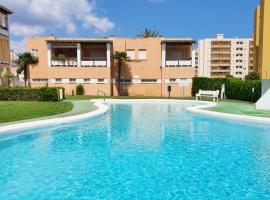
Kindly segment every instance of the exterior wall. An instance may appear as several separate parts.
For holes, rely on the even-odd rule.
[[[261,74],[261,69],[259,69],[259,54],[260,38],[260,6],[261,5],[257,6],[255,11],[254,18],[254,56],[253,67],[256,72]]]
[[[259,34],[259,44],[258,50],[257,48],[256,50],[256,58],[258,59],[257,66],[258,71],[261,75],[262,79],[266,79],[270,78],[270,59],[269,55],[270,49],[270,0],[261,0],[260,11],[257,11],[256,14],[261,16],[260,17],[259,28],[255,29],[255,34],[257,38]],[[256,21],[255,26],[257,26],[258,22]],[[259,33],[258,33],[257,29],[259,29]]]
[[[7,10],[3,7],[1,7],[0,12],[0,53],[0,85],[4,85],[5,83],[4,79],[4,75],[8,68],[10,63],[10,58],[9,39],[9,31],[8,22],[6,25],[4,20],[3,22],[3,19],[7,18],[7,23],[9,20],[9,14],[13,13],[12,12],[8,10]]]
[[[66,88],[66,94],[70,94],[75,93],[76,89],[76,85],[82,83],[84,86],[86,95],[97,95],[98,90],[104,91],[107,95],[111,95],[110,84],[110,67],[83,67],[75,66],[77,67],[65,66],[49,66],[48,59],[48,45],[46,40],[56,40],[56,37],[47,37],[43,38],[35,38],[28,40],[27,44],[29,52],[33,49],[37,49],[37,55],[39,59],[39,63],[36,65],[30,67],[30,78],[32,81],[31,86],[36,87],[40,86],[40,83],[35,83],[35,80],[41,79],[41,81],[47,81],[47,85],[51,87],[58,87],[60,86]],[[98,79],[104,79],[106,82],[98,84],[94,82],[84,84],[83,81],[85,79],[91,79],[95,81]],[[77,82],[73,83],[69,83],[69,79],[75,78]],[[61,83],[56,83],[56,79],[61,79]]]
[[[252,39],[230,39],[224,38],[224,36],[219,33],[215,39],[204,39],[199,41],[198,55],[199,57],[198,76],[203,77],[224,77],[230,75],[237,78],[242,79],[250,72],[254,70],[250,66],[253,61],[253,43]]]
[[[123,64],[120,80],[121,95],[136,96],[167,96],[167,86],[172,84],[172,96],[191,96],[191,80],[195,73],[195,68],[191,66],[162,66],[162,44],[165,38],[107,38],[111,45],[110,56],[116,51],[134,52],[134,58]],[[54,37],[46,37],[42,38],[37,38],[29,39],[27,43],[29,51],[35,52],[39,59],[39,64],[30,67],[30,77],[32,87],[38,87],[46,85],[54,87],[65,87],[67,95],[75,93],[77,84],[83,84],[85,89],[85,95],[97,95],[98,89],[106,93],[106,95],[118,96],[118,68],[117,63],[112,58],[110,61],[111,67],[99,67],[95,66],[87,67],[79,66],[80,60],[77,60],[76,66],[50,66],[52,62],[50,59],[53,53],[50,49],[57,42],[66,49],[68,45],[79,43],[81,47],[84,42],[77,42],[86,40],[89,42],[96,40],[86,39],[58,39]],[[185,58],[191,61],[192,44],[192,40],[188,38],[187,42],[181,43],[181,39],[171,40],[165,42],[174,46],[186,56]],[[105,79],[104,83],[97,83],[97,79]],[[146,58],[139,57],[143,51]],[[90,78],[91,82],[87,83],[83,81]],[[76,79],[76,81],[71,83],[69,79]],[[100,38],[97,42],[103,42]],[[185,92],[181,91],[185,86]],[[170,82],[171,78],[175,81]],[[184,81],[182,85],[180,83]],[[175,58],[180,59],[176,56]]]

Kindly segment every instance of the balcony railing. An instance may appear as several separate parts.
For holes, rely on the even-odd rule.
[[[56,60],[52,60],[52,66],[77,66],[77,61],[64,61]]]
[[[92,66],[101,67],[106,67],[107,65],[107,61],[81,61],[81,66],[87,66],[94,67]]]
[[[167,60],[166,62],[166,66],[171,67],[183,67],[187,66],[190,67],[192,66],[192,61],[190,60]]]
[[[9,36],[9,33],[7,28],[0,25],[0,35]]]

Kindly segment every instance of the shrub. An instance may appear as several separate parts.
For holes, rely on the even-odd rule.
[[[58,89],[56,88],[45,87],[41,88],[30,88],[18,87],[10,88],[4,87],[0,87],[0,100],[7,101],[58,101],[59,98]]]
[[[249,74],[245,76],[245,80],[260,80],[260,74],[259,74],[255,72],[253,72],[249,73]]]
[[[80,85],[77,85],[76,90],[76,94],[79,95],[84,95],[84,91],[85,93],[84,88],[82,84],[78,84]]]
[[[225,84],[225,94],[228,99],[230,99],[248,101],[256,102],[261,96],[261,81],[259,80],[247,80],[243,81],[235,78],[210,78],[194,77],[193,80],[192,91],[192,95],[195,96],[197,92],[198,93],[199,89],[208,90],[221,90],[222,84]],[[253,87],[254,89],[254,94],[252,91]]]
[[[194,96],[198,93],[199,89],[206,90],[220,90],[223,83],[224,84],[226,82],[226,78],[213,78],[199,77],[195,77],[193,78],[192,87],[192,96]]]

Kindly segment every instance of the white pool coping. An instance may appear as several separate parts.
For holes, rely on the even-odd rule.
[[[205,110],[203,109],[213,107],[217,105],[217,103],[211,102],[202,101],[188,100],[179,100],[157,99],[109,99],[103,100],[99,99],[97,100],[91,100],[97,108],[96,110],[88,112],[88,113],[71,116],[65,117],[61,117],[35,121],[26,122],[13,124],[0,127],[0,134],[22,129],[26,129],[33,128],[40,126],[51,125],[57,125],[65,123],[69,123],[80,120],[88,118],[92,118],[106,113],[109,108],[107,104],[131,104],[140,103],[153,104],[153,103],[157,104],[180,103],[192,103],[196,104],[198,103],[202,103],[205,105],[194,105],[187,108],[188,112],[194,113],[216,117],[226,119],[230,119],[241,121],[256,123],[263,123],[270,124],[270,118],[259,117],[233,114],[217,112]]]

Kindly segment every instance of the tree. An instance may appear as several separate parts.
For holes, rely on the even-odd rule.
[[[160,33],[155,30],[153,30],[145,28],[144,30],[137,35],[137,37],[142,38],[153,38],[160,37],[161,35]]]
[[[6,71],[5,75],[4,73],[4,77],[5,77],[7,81],[8,87],[10,87],[10,85],[14,78],[15,77],[13,73],[8,70],[9,71]]]
[[[84,87],[82,84],[78,84],[80,85],[77,85],[76,90],[76,95],[84,95],[85,92]]]
[[[118,65],[118,96],[121,96],[120,86],[120,82],[121,76],[122,66],[125,62],[129,60],[129,59],[126,52],[122,52],[116,51],[113,56],[113,58],[117,61]]]
[[[259,74],[255,72],[253,72],[249,73],[249,74],[245,76],[245,80],[260,80],[260,74]]]
[[[27,85],[27,81],[29,87],[29,83],[28,80],[30,75],[29,72],[29,67],[30,65],[34,65],[38,63],[38,58],[34,56],[30,53],[29,52],[25,52],[23,53],[19,53],[18,56],[18,60],[17,58],[16,62],[19,66],[17,73],[20,74],[23,72],[24,72],[24,76],[25,88]]]

